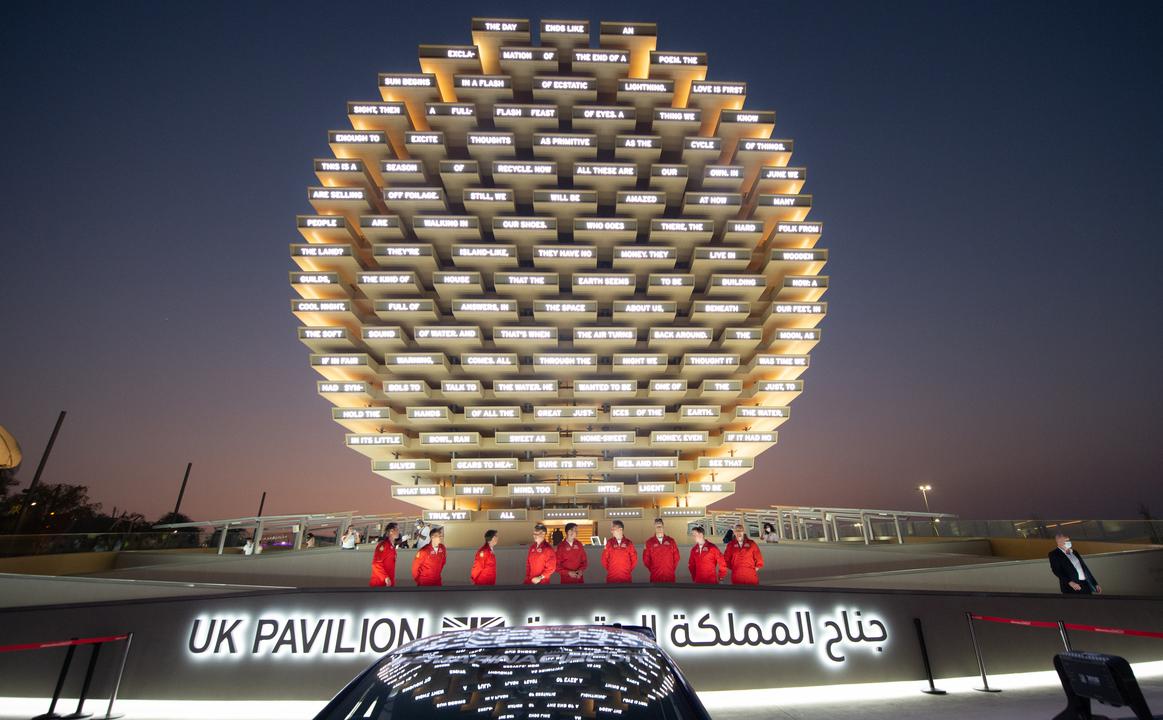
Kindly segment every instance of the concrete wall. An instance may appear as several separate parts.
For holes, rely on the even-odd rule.
[[[62,604],[82,602],[120,601],[141,599],[213,595],[245,591],[254,588],[248,586],[140,580],[46,576],[19,574],[0,574],[0,608]]]
[[[366,545],[352,552],[328,547],[296,552],[271,552],[258,556],[186,556],[182,563],[144,565],[145,557],[129,557],[127,565],[99,575],[108,577],[178,581],[194,581],[308,587],[360,586],[366,584],[369,573],[372,546]],[[989,560],[979,555],[903,551],[900,546],[827,545],[812,543],[781,543],[777,545],[760,545],[767,564],[760,577],[765,584],[813,577],[898,569],[982,563]],[[517,584],[523,581],[526,546],[499,546],[498,551],[498,584]],[[473,551],[453,548],[442,577],[447,585],[468,584]],[[412,586],[411,565],[415,550],[401,550],[398,555],[397,579],[402,586]],[[605,574],[600,564],[601,547],[586,546],[590,567],[586,576],[588,582],[604,582]],[[689,578],[686,568],[689,546],[680,546],[679,579]],[[641,562],[633,575],[636,582],[647,582],[648,574]]]
[[[956,567],[886,570],[843,577],[816,577],[806,581],[813,586],[844,588],[938,589],[991,592],[1026,592],[1059,593],[1058,582],[1050,571],[1048,562],[1044,557],[1036,560],[1002,561]],[[1087,563],[1107,593],[1143,596],[1163,596],[1163,547],[1135,550],[1086,556]],[[785,582],[790,586],[805,580]]]
[[[990,538],[988,542],[993,555],[1010,559],[1044,559],[1050,551],[1056,548],[1056,541],[1048,539]],[[1112,552],[1139,550],[1157,546],[1128,543],[1117,543],[1080,540],[1073,543],[1074,548],[1086,558],[1089,565],[1089,558],[1093,555]]]
[[[895,681],[919,681],[924,676],[912,619],[923,621],[936,676],[970,676],[977,671],[964,613],[1149,630],[1162,630],[1158,599],[937,592],[857,591],[679,584],[674,586],[631,585],[470,588],[428,588],[265,591],[242,594],[0,609],[0,645],[135,632],[121,695],[127,698],[227,700],[323,700],[384,653],[414,638],[487,621],[510,626],[609,623],[643,624],[655,629],[660,645],[671,654],[698,690],[729,690]],[[1062,645],[1055,630],[980,622],[976,631],[992,674],[1046,669]],[[24,653],[0,672],[0,707],[5,696],[48,696],[65,651],[56,649]],[[1163,648],[1156,639],[1078,632],[1072,637],[1076,648],[1119,654],[1133,661],[1160,660]],[[121,646],[104,651],[94,687],[98,693],[109,687]],[[65,694],[73,697],[81,674],[76,664]]]
[[[22,573],[42,575],[76,575],[103,572],[114,569],[118,552],[102,552],[68,553],[0,558],[0,573]]]

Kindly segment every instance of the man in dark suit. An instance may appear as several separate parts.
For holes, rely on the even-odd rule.
[[[1065,594],[1102,594],[1102,589],[1081,556],[1073,550],[1071,540],[1065,533],[1058,533],[1054,536],[1058,547],[1049,553],[1048,557],[1052,572],[1059,580],[1061,592]]]

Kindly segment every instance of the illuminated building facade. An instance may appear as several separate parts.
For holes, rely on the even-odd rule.
[[[470,45],[420,45],[418,71],[379,74],[379,99],[347,103],[350,128],[328,132],[332,156],[313,161],[318,183],[307,190],[314,213],[296,218],[302,241],[291,245],[293,310],[334,420],[346,429],[346,446],[369,457],[372,470],[391,482],[391,495],[421,507],[426,519],[446,526],[453,545],[478,541],[481,528],[511,521],[577,522],[586,530],[611,518],[625,519],[632,537],[643,538],[653,517],[700,518],[708,504],[728,496],[788,418],[825,313],[827,250],[817,247],[823,224],[808,219],[813,196],[802,193],[807,169],[791,165],[793,140],[773,138],[774,111],[744,108],[747,83],[709,79],[706,53],[660,51],[655,23],[601,22],[595,48],[589,21],[473,19]]]

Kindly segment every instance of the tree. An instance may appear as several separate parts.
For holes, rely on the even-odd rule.
[[[192,519],[181,513],[171,512],[166,513],[152,525],[175,524],[188,523],[192,522]],[[182,528],[179,530],[185,530],[188,528]]]
[[[88,486],[61,484],[40,484],[30,492],[8,495],[3,498],[3,513],[11,524],[19,515],[25,502],[29,507],[25,528],[34,533],[65,533],[74,530],[78,524],[90,524],[98,515],[102,505],[89,501]]]
[[[17,485],[17,481],[15,477],[16,472],[16,468],[0,468],[0,505],[6,504],[12,489]]]

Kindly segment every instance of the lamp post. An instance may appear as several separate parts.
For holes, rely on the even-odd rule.
[[[928,484],[918,485],[918,489],[922,494],[926,510],[927,513],[931,512],[927,495],[928,492],[932,490],[932,486]],[[935,536],[940,536],[939,528],[937,522],[940,520],[935,518],[931,520],[931,525]]]
[[[931,512],[928,499],[927,497],[927,493],[932,490],[932,486],[927,484],[918,486],[918,489],[922,494],[926,510],[926,512]]]

